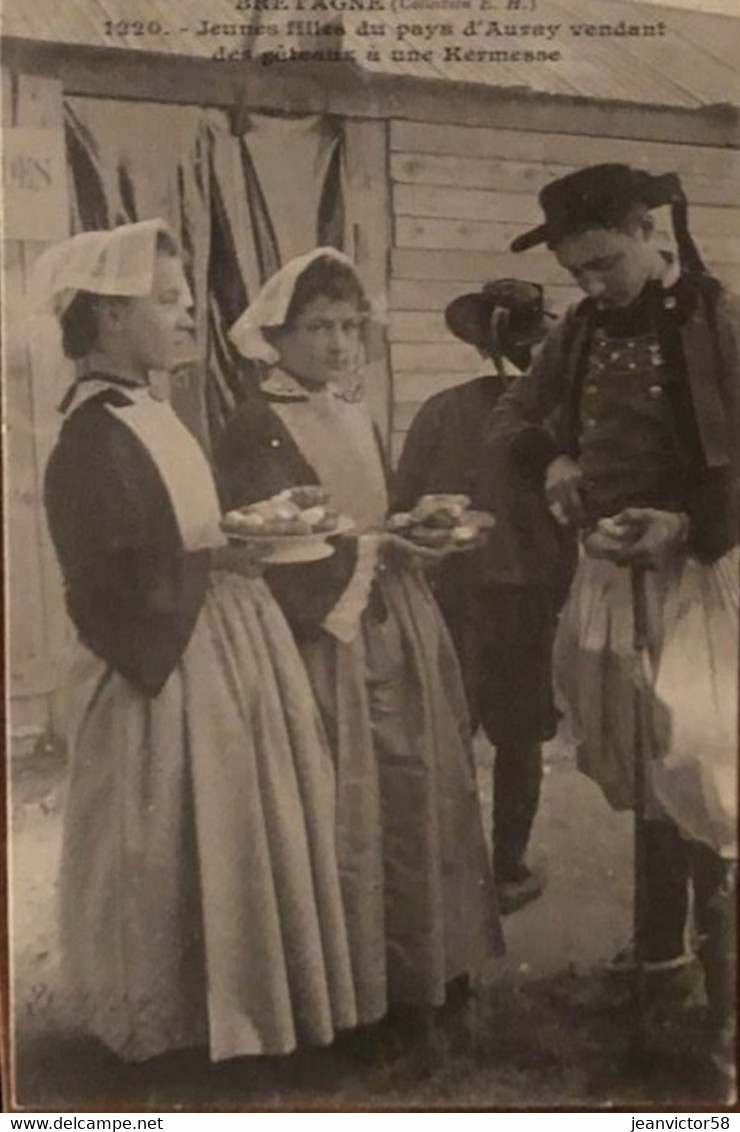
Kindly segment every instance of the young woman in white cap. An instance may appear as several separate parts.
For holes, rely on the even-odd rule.
[[[259,392],[242,404],[228,425],[216,456],[225,503],[233,507],[297,484],[321,484],[339,510],[355,520],[356,536],[343,538],[331,560],[267,575],[296,635],[333,741],[338,775],[338,845],[356,980],[370,1000],[386,987],[390,1007],[404,1007],[428,1037],[431,1008],[444,1004],[446,984],[472,973],[501,947],[500,932],[478,802],[471,742],[459,667],[441,617],[419,570],[407,556],[389,553],[393,539],[382,532],[388,505],[384,467],[378,436],[356,386],[369,304],[352,261],[332,248],[320,248],[283,266],[232,329],[232,339],[244,356],[264,362],[269,372]]]
[[[224,545],[215,486],[201,448],[167,405],[151,397],[149,371],[171,369],[193,345],[192,299],[173,237],[159,220],[79,235],[43,255],[38,281],[61,322],[64,350],[77,361],[80,376],[64,400],[64,425],[46,471],[45,500],[52,538],[61,564],[69,613],[80,637],[80,657],[66,684],[70,702],[69,773],[61,879],[61,916],[64,963],[82,1026],[126,1059],[140,1060],[180,1047],[208,1044],[212,1059],[290,1052],[299,1043],[324,1044],[357,1019],[334,843],[334,771],[306,675],[282,614],[245,553]]]

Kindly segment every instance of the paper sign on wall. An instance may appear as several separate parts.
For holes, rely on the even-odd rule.
[[[69,233],[68,205],[64,133],[60,130],[25,127],[5,129],[2,139],[2,175],[4,224],[3,237],[8,239],[48,241],[65,238]]]

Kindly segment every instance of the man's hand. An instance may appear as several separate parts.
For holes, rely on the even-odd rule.
[[[614,522],[631,531],[631,537],[616,561],[623,565],[640,566],[650,569],[656,569],[662,566],[686,544],[689,531],[689,519],[685,513],[668,512],[650,508],[628,508],[614,518]]]
[[[604,525],[612,520],[601,520],[594,530],[583,539],[583,548],[588,557],[607,559],[618,563],[626,550],[626,533]]]
[[[555,458],[547,467],[545,489],[548,502],[553,509],[561,514],[566,522],[578,522],[583,516],[583,504],[579,488],[582,480],[582,473],[577,463],[565,454]]]

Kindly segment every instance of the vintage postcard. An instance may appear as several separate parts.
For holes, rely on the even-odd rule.
[[[5,1108],[35,1112],[730,1110],[736,1102],[736,920],[740,423],[740,8],[731,0],[218,0],[2,0],[2,360],[4,404],[8,949]]]

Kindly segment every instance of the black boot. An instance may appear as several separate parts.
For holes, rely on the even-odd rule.
[[[434,1008],[430,1006],[406,1007],[395,1006],[389,1011],[388,1024],[396,1033],[405,1049],[405,1053],[413,1073],[419,1076],[429,1076],[444,1068],[447,1052],[447,1044]]]
[[[545,877],[530,870],[523,861],[538,806],[542,774],[542,753],[540,743],[501,743],[497,746],[494,767],[493,837],[494,853],[493,864],[500,910],[504,916],[520,909],[541,895],[546,885]]]
[[[703,968],[709,1009],[710,1043],[710,1058],[719,1077],[722,1090],[728,1099],[734,1099],[736,1090],[737,1046],[736,1017],[738,997],[737,972],[737,865],[724,861],[704,846],[694,846],[692,853],[696,924],[699,935],[699,958]]]

